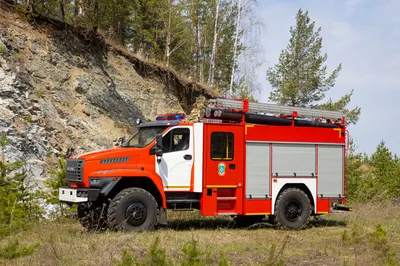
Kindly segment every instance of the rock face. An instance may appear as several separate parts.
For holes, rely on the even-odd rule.
[[[157,113],[188,111],[187,99],[183,101],[178,89],[152,75],[148,77],[137,71],[131,60],[125,56],[89,43],[80,36],[42,24],[35,28],[17,15],[0,6],[0,133],[5,132],[9,142],[6,152],[7,159],[11,161],[21,159],[25,161],[29,179],[39,185],[48,177],[48,167],[55,163],[58,156],[63,156],[69,147],[73,147],[77,153],[112,147],[114,140],[121,136],[131,134],[135,127],[134,121],[138,118],[153,120]],[[196,103],[196,95],[189,100]],[[185,92],[188,96],[191,92]]]

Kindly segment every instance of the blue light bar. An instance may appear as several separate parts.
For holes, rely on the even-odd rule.
[[[168,120],[184,120],[186,117],[186,115],[182,113],[170,113],[168,114],[161,114],[155,117],[157,121]]]

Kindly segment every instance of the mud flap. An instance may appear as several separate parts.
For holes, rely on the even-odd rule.
[[[159,217],[158,224],[166,226],[167,224],[167,210],[165,208],[161,207],[159,211]]]

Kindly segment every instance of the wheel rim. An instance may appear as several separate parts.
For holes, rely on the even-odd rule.
[[[285,208],[285,218],[290,221],[293,221],[298,220],[301,215],[302,211],[302,206],[300,202],[296,200],[290,200],[286,203]]]
[[[147,217],[147,210],[146,206],[141,203],[137,202],[130,204],[127,209],[125,214],[125,218],[126,218],[128,223],[134,226],[138,226],[142,224],[143,224]]]

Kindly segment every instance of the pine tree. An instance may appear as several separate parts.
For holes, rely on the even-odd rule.
[[[399,158],[395,155],[385,146],[385,142],[381,141],[377,147],[376,151],[373,153],[369,159],[369,164],[373,167],[376,180],[377,180],[376,185],[383,194],[388,198],[394,197],[399,198],[400,196],[400,174],[398,166],[399,164]]]
[[[315,30],[315,22],[311,22],[308,11],[304,12],[300,8],[296,16],[296,23],[295,27],[290,27],[290,32],[291,36],[286,49],[282,50],[277,64],[266,71],[267,79],[272,86],[273,90],[269,97],[271,101],[281,104],[294,106],[322,108],[342,111],[348,115],[348,122],[353,124],[357,122],[360,112],[359,106],[352,110],[347,110],[346,107],[349,102],[353,92],[344,96],[336,102],[329,101],[325,104],[320,104],[320,101],[324,100],[326,93],[335,85],[335,81],[342,68],[341,63],[333,70],[331,74],[327,74],[327,66],[324,64],[327,59],[327,54],[321,54],[322,42],[322,37],[320,37],[321,27]]]
[[[0,143],[1,148],[0,171],[0,235],[8,234],[15,229],[23,229],[31,222],[39,220],[43,214],[39,206],[39,198],[37,192],[33,192],[31,187],[26,184],[26,173],[24,169],[24,162],[19,160],[11,163],[7,162],[6,153],[6,148],[8,144],[8,141],[4,132],[2,132]]]

